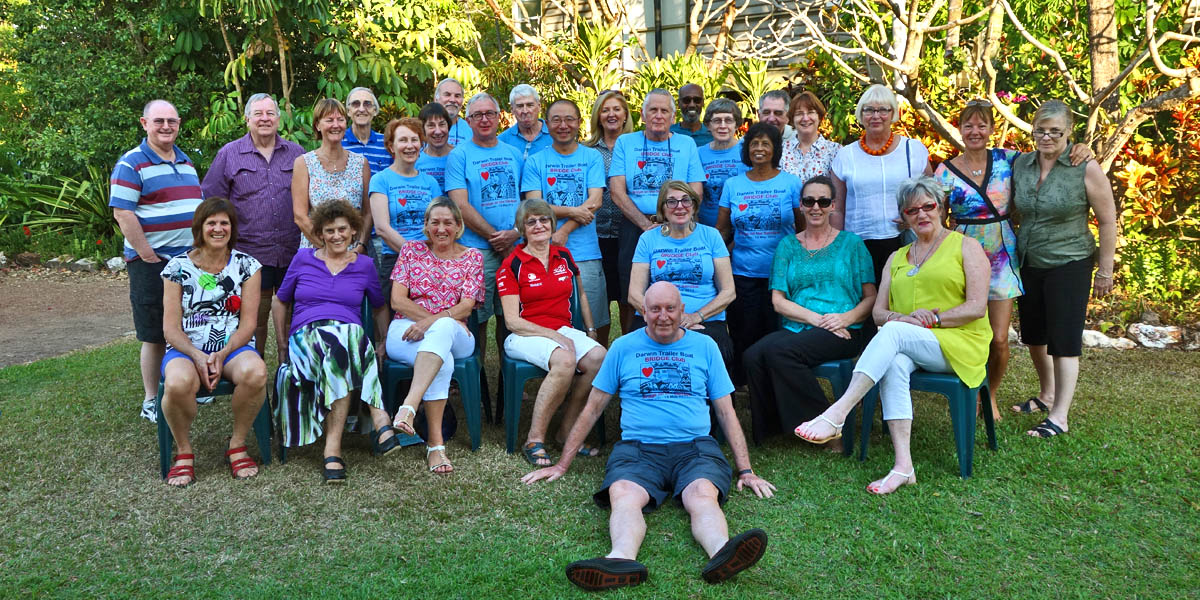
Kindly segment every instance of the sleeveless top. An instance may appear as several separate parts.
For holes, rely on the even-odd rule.
[[[907,257],[913,244],[905,245],[893,255],[890,273],[889,308],[894,311],[907,314],[919,308],[945,311],[965,302],[966,278],[963,268],[962,246],[965,238],[959,232],[950,231],[940,246],[926,261],[914,277],[907,274],[912,267]],[[992,333],[986,313],[982,317],[958,327],[935,328],[930,331],[937,337],[944,356],[956,374],[967,386],[974,387],[980,385],[986,374],[986,365]]]
[[[342,199],[347,201],[356,208],[362,209],[363,184],[362,171],[366,160],[362,155],[355,152],[348,152],[347,166],[342,170],[335,172],[326,171],[317,157],[315,151],[304,153],[303,157],[309,174],[309,189],[310,207],[314,208],[331,200]],[[314,248],[302,233],[301,236],[301,248]]]
[[[1040,268],[1051,268],[1092,256],[1095,252],[1095,240],[1088,227],[1090,206],[1088,202],[1084,179],[1087,163],[1071,167],[1068,147],[1058,158],[1046,177],[1039,185],[1040,169],[1037,152],[1026,153],[1015,159],[1013,175],[1014,204],[1020,218],[1017,234],[1017,251],[1020,264]]]

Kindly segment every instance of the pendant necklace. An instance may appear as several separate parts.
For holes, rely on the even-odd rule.
[[[913,265],[911,269],[906,274],[907,276],[912,277],[916,276],[925,262],[926,262],[937,247],[945,233],[945,232],[939,234],[939,236],[933,242],[923,258],[917,263]]]
[[[818,247],[814,250],[810,250],[809,248],[805,247],[804,248],[807,253],[809,258],[813,258],[817,254],[821,252],[828,244],[828,240],[822,240],[822,245]],[[805,239],[812,244],[814,243],[810,233],[805,230]]]

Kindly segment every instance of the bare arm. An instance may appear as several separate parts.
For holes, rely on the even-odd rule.
[[[975,239],[964,236],[962,244],[963,266],[966,284],[964,303],[943,311],[938,311],[938,324],[942,327],[957,327],[985,317],[987,308],[987,298],[990,286],[991,265],[982,247]],[[918,311],[914,311],[914,316],[918,316]]]
[[[1098,163],[1092,161],[1086,167],[1084,180],[1088,201],[1097,220],[1099,232],[1099,247],[1098,266],[1093,284],[1093,295],[1100,298],[1112,291],[1116,232],[1116,207],[1111,186]]]
[[[384,241],[390,247],[397,252],[406,241],[404,237],[392,227],[390,215],[390,203],[385,195],[381,193],[372,193],[370,205],[376,232]]]
[[[292,315],[293,303],[284,303],[276,296],[272,296],[272,304],[271,317],[273,321],[278,353],[277,359],[281,363],[287,363],[289,358],[288,332]]]
[[[309,185],[309,175],[303,156],[295,158],[291,187],[294,221],[305,237],[315,246],[320,247],[320,242],[314,235],[309,217],[310,206]]]
[[[368,191],[369,189],[369,182],[371,174],[368,163],[364,160],[363,166],[362,183],[361,212],[363,216],[363,224],[362,231],[359,232],[359,246],[355,249],[361,254],[365,254],[367,250],[367,243],[369,242],[374,222]]]
[[[459,208],[463,216],[463,220],[468,228],[480,236],[486,239],[490,238],[496,231],[479,213],[469,202],[468,190],[464,189],[450,190],[447,194],[455,203]]]
[[[595,332],[594,320],[590,308],[590,304],[584,290],[583,286],[582,277],[577,276],[572,279],[574,279],[579,308],[581,313],[586,332],[589,337],[595,337]]]
[[[727,207],[719,207],[717,219],[715,227],[719,232],[723,240],[727,246],[732,243],[733,235],[731,221],[731,210]]]
[[[645,315],[644,298],[645,290],[647,289],[649,280],[649,264],[634,262],[631,267],[630,281],[628,293],[627,302],[639,312]]]
[[[718,293],[714,299],[702,307],[700,311],[705,319],[710,318],[714,315],[726,309],[736,296],[730,259],[730,257],[714,258],[714,280]]]
[[[156,263],[162,260],[154,251],[147,241],[145,234],[134,212],[127,209],[113,208],[114,217],[124,237],[131,247],[135,249],[140,259],[147,263]]]
[[[654,225],[640,211],[632,200],[628,195],[625,176],[613,176],[609,178],[609,185],[610,195],[614,203],[626,217],[628,219],[643,230],[649,229]]]
[[[831,175],[831,179],[833,183],[834,201],[833,199],[833,211],[830,215],[829,219],[831,224],[835,229],[844,230],[846,199],[847,188],[845,183],[835,175]]]
[[[760,498],[773,496],[775,486],[753,473],[749,457],[748,448],[739,422],[733,407],[731,398],[728,394],[712,401],[717,419],[727,439],[734,457],[735,468],[738,472],[749,471],[739,475],[737,489],[740,490],[747,485]]]
[[[612,396],[593,387],[588,397],[587,403],[576,420],[564,445],[564,450],[559,460],[555,465],[531,472],[522,477],[521,481],[526,484],[531,484],[540,480],[553,481],[565,475],[572,461],[583,444],[596,421],[603,416],[604,411]]]

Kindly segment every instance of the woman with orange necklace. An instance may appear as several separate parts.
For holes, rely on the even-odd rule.
[[[867,88],[857,103],[855,115],[864,131],[859,140],[841,148],[832,163],[835,211],[831,217],[833,226],[855,234],[863,239],[872,258],[876,283],[880,280],[883,267],[889,256],[903,245],[898,227],[899,216],[895,200],[901,182],[912,177],[931,174],[928,149],[919,141],[896,134],[892,128],[898,119],[898,104],[895,94],[885,86],[876,84]]]

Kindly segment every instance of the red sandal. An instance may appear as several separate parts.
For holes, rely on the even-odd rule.
[[[172,465],[167,474],[167,481],[173,478],[186,476],[191,478],[188,482],[183,484],[167,484],[173,487],[182,488],[187,487],[196,482],[196,478],[194,472],[194,465],[175,465],[179,460],[192,460],[194,462],[194,454],[180,454],[172,457]]]
[[[230,456],[235,454],[248,452],[246,446],[242,446],[237,448],[233,448],[226,451],[225,456],[226,463],[230,465],[231,474],[234,479],[248,479],[258,475],[239,476],[238,473],[251,467],[258,467],[257,463],[248,455],[242,458],[236,460],[230,461]]]

